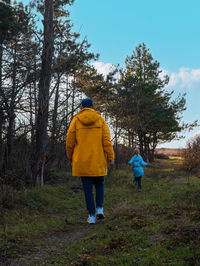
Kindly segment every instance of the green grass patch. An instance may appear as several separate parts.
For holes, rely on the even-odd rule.
[[[200,189],[199,178],[192,176],[189,185],[180,167],[180,159],[170,159],[157,161],[149,167],[145,168],[145,175],[142,179],[142,192],[138,193],[136,187],[132,187],[132,172],[130,168],[111,171],[110,175],[105,180],[105,202],[104,207],[106,218],[91,226],[86,223],[87,213],[80,179],[73,177],[67,179],[65,183],[36,189],[21,191],[15,195],[15,200],[10,208],[5,210],[1,218],[0,239],[0,251],[2,257],[13,258],[19,257],[19,261],[29,261],[29,265],[152,265],[200,265],[200,218],[199,214],[200,198]],[[28,254],[27,257],[22,254]]]

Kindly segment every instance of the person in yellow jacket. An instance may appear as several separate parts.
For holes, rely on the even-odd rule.
[[[73,176],[81,176],[83,187],[88,213],[89,211],[88,223],[95,223],[96,217],[99,219],[104,219],[103,207],[104,193],[104,178],[107,174],[107,160],[111,166],[114,164],[114,154],[109,128],[106,122],[99,112],[93,109],[93,102],[90,98],[82,99],[82,110],[72,118],[66,137],[66,148],[67,156],[72,165],[72,172]],[[93,193],[93,185],[95,185],[96,195],[96,211],[95,209],[95,205]]]

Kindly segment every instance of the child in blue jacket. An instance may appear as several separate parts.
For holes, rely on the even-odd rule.
[[[144,159],[139,155],[139,151],[137,148],[134,152],[134,155],[129,162],[129,165],[132,165],[133,169],[133,173],[134,177],[133,184],[139,183],[138,184],[138,192],[141,192],[141,179],[144,174],[144,170],[143,170],[142,166],[147,166],[148,164],[142,160]]]

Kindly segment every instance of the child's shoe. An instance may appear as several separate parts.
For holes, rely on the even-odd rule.
[[[105,217],[103,211],[103,207],[97,207],[96,209],[97,219],[104,219]]]
[[[95,215],[89,215],[87,221],[89,224],[95,224],[96,217],[95,216]]]
[[[134,181],[133,180],[132,186],[135,187],[136,186],[136,182]]]

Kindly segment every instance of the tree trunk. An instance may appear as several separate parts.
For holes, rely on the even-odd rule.
[[[66,100],[65,115],[66,119],[65,124],[65,132],[67,132],[68,128],[68,123],[69,125],[68,120],[69,106],[69,78],[67,74],[66,89]]]
[[[143,135],[141,131],[139,131],[137,135],[138,135],[139,141],[139,148],[141,156],[144,158],[145,154],[144,148],[144,144]]]
[[[148,159],[148,144],[146,135],[144,132],[144,138],[143,136],[144,142],[144,153],[143,158],[146,162]]]
[[[33,112],[33,97],[32,88],[32,84],[30,84],[29,95],[30,111],[30,119],[31,135],[31,144],[33,147],[34,143],[34,130],[33,115],[34,117]]]
[[[50,146],[51,155],[54,156],[56,140],[56,134],[58,129],[57,126],[58,107],[59,97],[60,80],[60,78],[58,75],[58,81],[55,93],[54,106],[52,118],[52,122],[51,139],[51,148]]]
[[[136,147],[135,146],[134,139],[135,141],[133,131],[131,134],[131,148],[132,150]]]
[[[128,135],[128,147],[131,148],[131,134],[130,130],[127,131]]]
[[[31,142],[32,150],[34,150],[35,144],[35,125],[34,121],[36,121],[37,111],[37,59],[36,55],[37,51],[35,47],[34,52],[34,77],[33,84],[30,85],[30,117],[31,135]]]
[[[74,109],[75,101],[75,84],[74,86],[75,82],[74,82],[72,89],[72,107],[71,112],[73,117],[74,113],[74,111],[75,107]],[[75,73],[74,75],[74,81],[75,79]]]
[[[0,106],[1,104],[0,109],[0,152],[1,150],[0,155],[0,174],[3,170],[3,160],[4,156],[3,147],[3,131],[4,117],[3,102],[2,89],[2,64],[3,50],[2,43],[0,46],[0,99],[1,99],[0,102]]]
[[[12,72],[13,70],[12,77],[12,88],[11,99],[9,107],[7,111],[8,117],[8,125],[6,139],[7,148],[6,161],[6,168],[11,168],[11,157],[13,142],[14,133],[15,117],[15,108],[16,90],[16,55],[16,47],[17,43],[15,43],[15,45],[13,53],[13,67]]]
[[[117,119],[116,117],[116,121],[115,136],[115,163],[117,170],[119,167],[119,158],[118,143],[118,133],[117,135],[118,128]]]
[[[36,124],[36,141],[35,156],[34,161],[32,167],[32,180],[35,185],[38,173],[41,178],[41,173],[39,173],[40,165],[46,151],[48,139],[47,134],[48,117],[49,103],[49,90],[51,78],[51,69],[53,53],[53,47],[54,43],[53,34],[53,0],[45,0],[45,4],[44,25],[44,39],[42,57],[42,64],[39,85],[39,103]]]
[[[9,119],[8,123],[7,136],[6,135],[7,145],[7,152],[6,159],[7,157],[6,164],[6,168],[10,168],[11,166],[11,158],[10,160],[12,150],[13,142],[14,131],[15,117],[13,106],[11,106],[9,112],[8,121]]]

